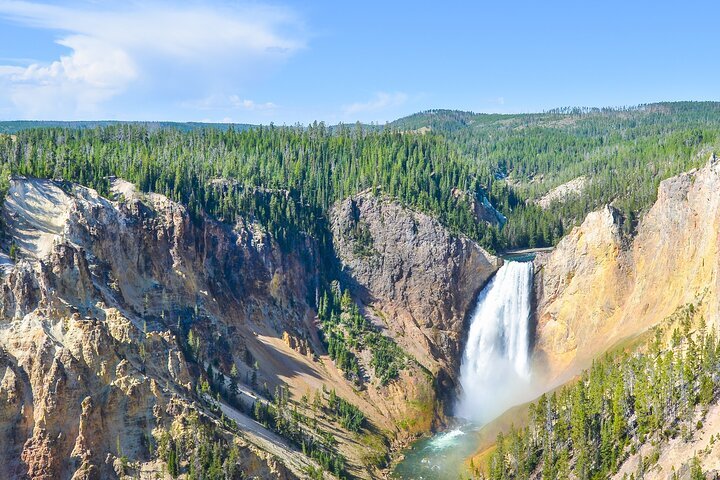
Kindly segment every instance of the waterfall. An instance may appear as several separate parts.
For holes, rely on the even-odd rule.
[[[461,394],[456,407],[456,415],[474,422],[483,423],[491,420],[508,408],[525,400],[530,386],[529,343],[530,339],[529,322],[533,275],[533,262],[506,261],[479,296],[473,313],[460,372]]]

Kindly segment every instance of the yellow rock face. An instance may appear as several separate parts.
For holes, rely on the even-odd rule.
[[[538,367],[551,384],[561,383],[587,364],[595,357],[615,344],[638,335],[663,319],[683,304],[700,302],[703,314],[711,325],[719,323],[718,280],[720,229],[720,162],[712,158],[705,167],[668,179],[660,184],[657,201],[643,218],[633,239],[622,235],[620,214],[609,206],[588,215],[582,225],[574,229],[551,253],[537,258],[536,294],[537,320],[536,356]]]

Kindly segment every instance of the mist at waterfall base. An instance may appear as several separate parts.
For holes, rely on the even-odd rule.
[[[454,409],[457,425],[453,428],[417,443],[405,453],[405,458],[394,471],[396,477],[408,480],[438,480],[459,478],[465,471],[465,461],[478,448],[481,428],[511,407],[530,399],[531,395],[530,360],[529,356],[530,338],[530,313],[534,266],[532,262],[507,261],[478,296],[475,308],[470,318],[468,335],[460,369],[461,391]]]
[[[482,424],[491,420],[516,403],[517,399],[527,393],[530,377],[529,352],[530,333],[529,328],[533,272],[533,262],[512,262],[505,263],[478,297],[476,309],[472,316],[460,371],[460,382],[462,391],[455,410],[455,415],[474,423]]]

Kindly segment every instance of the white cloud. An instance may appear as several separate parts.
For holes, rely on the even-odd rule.
[[[272,110],[278,107],[277,105],[271,102],[258,103],[252,100],[246,99],[242,99],[236,95],[231,95],[229,98],[230,103],[233,107],[248,110]]]
[[[30,28],[57,30],[63,33],[57,43],[69,49],[69,53],[47,64],[33,63],[25,67],[13,65],[0,65],[0,101],[11,104],[19,116],[29,118],[71,118],[100,112],[103,103],[121,95],[133,87],[143,90],[146,95],[166,95],[168,90],[181,90],[210,85],[223,90],[222,79],[234,81],[245,72],[253,72],[270,62],[280,61],[305,46],[301,22],[287,9],[257,5],[226,7],[198,4],[128,3],[122,8],[83,3],[83,7],[69,7],[21,1],[0,1],[0,17]],[[231,96],[226,98],[235,109],[258,110],[274,108],[272,103],[257,103]]]
[[[0,81],[6,85],[6,91],[12,104],[27,117],[42,116],[44,108],[73,110],[78,114],[92,114],[98,104],[122,92],[126,85],[137,77],[136,65],[125,51],[84,36],[71,36],[58,42],[72,50],[73,54],[64,56],[48,65],[32,64],[27,67],[0,66]]]
[[[368,113],[381,111],[404,104],[409,98],[407,94],[402,92],[389,93],[385,92],[377,92],[371,100],[364,102],[356,102],[345,106],[343,109],[345,115],[351,115],[361,113]]]
[[[197,100],[184,101],[179,104],[184,108],[204,111],[211,110],[234,110],[257,111],[267,111],[276,109],[278,106],[272,102],[259,102],[249,99],[243,98],[236,94],[228,95],[213,94]]]

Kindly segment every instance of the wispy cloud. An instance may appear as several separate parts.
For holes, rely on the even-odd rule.
[[[69,118],[100,114],[103,104],[126,93],[132,87],[141,90],[144,95],[166,95],[168,89],[178,96],[188,96],[188,92],[211,85],[216,89],[224,89],[223,81],[233,83],[246,74],[283,59],[306,46],[302,23],[289,9],[259,5],[255,3],[234,7],[192,3],[185,4],[139,3],[120,4],[90,3],[77,4],[73,7],[21,1],[0,1],[0,17],[26,27],[61,32],[57,42],[68,49],[68,53],[53,61],[22,66],[8,62],[0,67],[0,102],[13,109],[20,118]],[[235,108],[258,110],[273,108],[272,103],[259,103],[229,95],[226,100]]]
[[[277,105],[271,102],[258,103],[252,100],[246,99],[242,99],[236,95],[231,95],[229,99],[233,107],[248,110],[272,110],[278,107]]]
[[[409,97],[406,93],[400,92],[389,93],[385,92],[377,92],[370,100],[362,102],[357,102],[344,106],[343,110],[345,115],[365,114],[366,113],[380,112],[387,109],[400,106],[407,102]]]
[[[236,94],[227,95],[213,94],[197,100],[182,101],[180,104],[183,108],[203,111],[212,110],[234,110],[257,111],[267,111],[276,109],[278,106],[272,102],[257,102],[253,100],[242,97]]]

